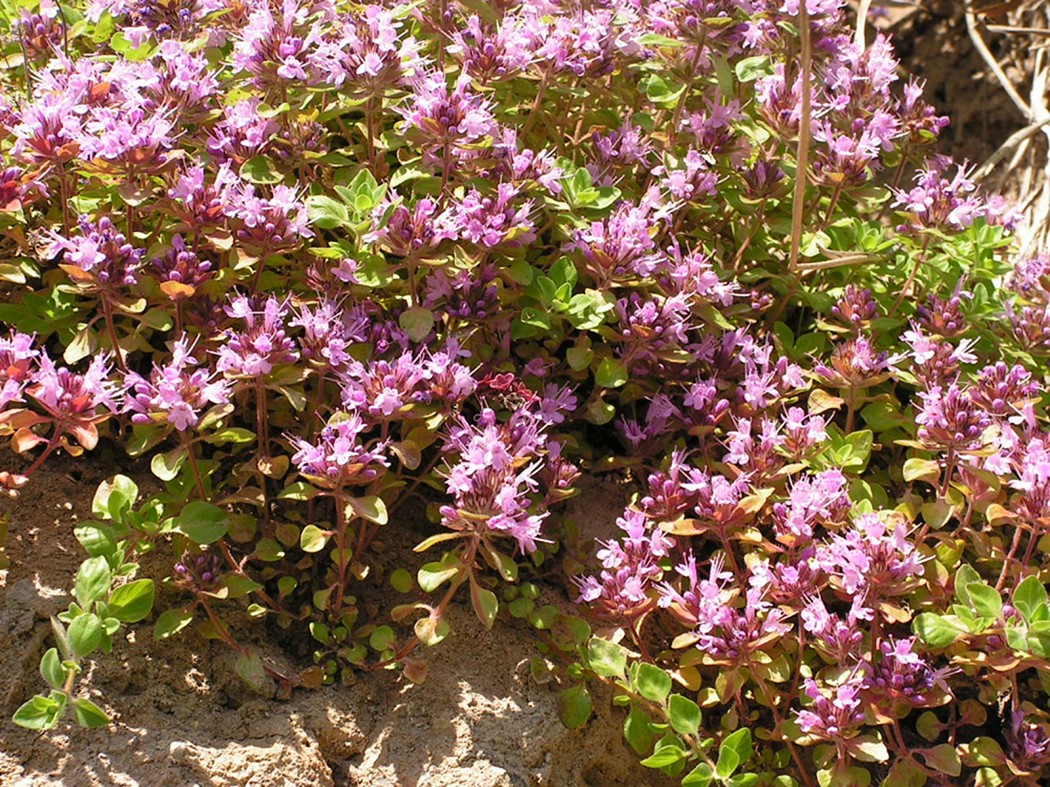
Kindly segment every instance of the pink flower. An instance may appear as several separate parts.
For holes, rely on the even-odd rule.
[[[301,473],[320,486],[331,489],[339,489],[353,485],[363,485],[371,483],[389,467],[389,462],[384,453],[390,441],[371,441],[366,444],[361,437],[367,430],[367,426],[358,413],[333,417],[323,428],[314,442],[294,435],[287,436],[295,452],[291,460]]]
[[[234,295],[230,300],[225,313],[243,324],[243,330],[228,329],[225,334],[226,342],[218,351],[217,369],[230,377],[262,377],[268,375],[276,366],[295,362],[299,356],[294,343],[286,334],[287,302],[282,302],[271,296],[260,304],[243,295]]]
[[[841,743],[856,735],[864,720],[864,716],[860,694],[862,687],[861,678],[856,677],[825,691],[813,680],[809,678],[805,679],[804,690],[807,697],[812,701],[807,709],[796,711],[796,719],[803,732],[833,743]]]
[[[161,420],[172,424],[179,431],[186,431],[198,425],[202,410],[210,405],[228,403],[232,381],[215,378],[211,369],[199,368],[201,362],[192,356],[192,345],[184,335],[172,346],[172,357],[165,366],[155,364],[148,380],[133,372],[126,376],[125,383],[129,392],[125,400],[125,411],[132,413],[132,421],[136,423],[149,423],[155,420]]]

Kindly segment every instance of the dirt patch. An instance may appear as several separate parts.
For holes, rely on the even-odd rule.
[[[941,113],[950,116],[950,126],[943,132],[939,151],[958,159],[978,164],[990,157],[1008,137],[1026,122],[973,46],[968,34],[961,1],[953,0],[925,0],[912,12],[902,16],[889,29],[903,72],[927,81],[926,99]],[[1021,85],[1025,82],[1025,63],[1013,63],[1017,50],[1004,36],[990,36],[987,41],[991,51],[1004,63],[1007,73]]]
[[[961,2],[954,0],[927,0],[915,5],[894,5],[890,17],[881,24],[892,33],[902,72],[927,80],[926,98],[952,121],[938,144],[938,151],[971,164],[985,192],[1001,194],[1021,216],[1014,235],[1019,260],[1045,251],[1050,241],[1050,151],[1046,129],[1033,126],[972,43]],[[1046,102],[1047,48],[1050,8],[1043,2],[1028,2],[995,16],[978,14],[977,29],[991,56],[999,65],[1005,80],[1038,118]],[[996,3],[977,3],[977,7],[994,7]]]
[[[558,691],[529,677],[528,659],[536,653],[532,633],[525,625],[499,625],[487,632],[467,606],[451,608],[451,637],[424,654],[431,664],[425,685],[412,687],[394,671],[363,674],[354,686],[297,692],[287,703],[253,695],[234,674],[230,650],[187,631],[170,642],[154,643],[149,623],[127,627],[111,654],[90,662],[80,690],[107,709],[116,721],[108,730],[84,731],[72,725],[46,734],[22,730],[8,721],[15,708],[43,687],[36,667],[51,639],[48,617],[68,606],[67,591],[83,555],[71,532],[76,521],[90,517],[90,499],[101,476],[99,462],[56,462],[42,469],[18,502],[5,504],[12,517],[8,551],[12,568],[0,572],[0,652],[5,653],[0,678],[0,784],[27,785],[209,785],[375,787],[422,785],[432,787],[516,787],[526,785],[660,784],[659,775],[642,768],[622,739],[623,711],[612,707],[608,696],[595,698],[596,714],[583,730],[566,731],[557,720]],[[610,536],[623,492],[613,484],[591,485],[569,513],[585,524],[588,535]],[[260,631],[247,628],[236,632],[277,663],[294,666],[285,652],[259,637]]]

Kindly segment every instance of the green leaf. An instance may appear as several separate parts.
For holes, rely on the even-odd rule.
[[[255,517],[250,514],[244,513],[231,516],[230,529],[227,536],[234,542],[240,544],[246,544],[250,542],[255,538],[258,528],[258,523]]]
[[[98,647],[101,642],[103,631],[101,621],[98,616],[93,613],[85,613],[77,617],[69,626],[67,634],[73,660],[78,661],[89,655]]]
[[[71,343],[65,348],[62,358],[65,363],[69,365],[76,365],[79,361],[92,355],[96,352],[98,348],[97,335],[89,327],[85,327],[79,331]]]
[[[512,281],[519,285],[526,286],[532,283],[537,274],[537,270],[524,259],[518,259],[511,263],[506,270]]]
[[[388,520],[388,513],[384,502],[380,497],[373,496],[358,498],[349,498],[348,503],[349,507],[354,511],[356,515],[374,523],[381,525],[387,524]]]
[[[898,758],[881,783],[879,787],[925,787],[928,782],[927,771],[913,758]],[[789,787],[798,787],[794,783]]]
[[[279,385],[274,388],[286,399],[296,412],[304,412],[307,402],[306,396],[301,388],[294,386],[281,386]],[[275,457],[274,460],[279,459],[284,459],[287,463],[287,456]],[[270,476],[274,478],[280,476]]]
[[[369,638],[369,646],[377,652],[381,652],[391,648],[396,644],[397,639],[396,634],[390,626],[383,625],[376,628],[371,634]]]
[[[291,576],[283,576],[278,579],[278,592],[280,597],[283,598],[289,596],[298,586],[300,581],[296,578]]]
[[[620,361],[610,357],[606,357],[600,362],[595,374],[595,381],[598,386],[606,388],[616,388],[624,385],[629,378],[626,366]]]
[[[625,738],[637,754],[641,755],[647,752],[651,748],[654,735],[652,730],[651,723],[647,715],[633,704],[624,723],[624,734]]]
[[[137,486],[130,478],[118,474],[110,480],[106,480],[100,483],[97,489],[92,502],[92,512],[96,517],[121,521],[123,512],[131,506],[137,499],[139,495],[139,490]]]
[[[266,672],[260,655],[253,651],[239,655],[235,663],[235,670],[238,676],[254,691],[261,693],[266,683]]]
[[[919,734],[927,741],[932,742],[939,737],[945,726],[932,711],[924,711],[919,717],[916,724],[916,728]]]
[[[26,272],[25,268],[11,262],[0,262],[0,280],[6,281],[15,284],[24,284],[26,280],[25,277]]]
[[[241,574],[234,574],[232,573],[224,577],[222,584],[228,590],[228,598],[240,598],[263,588],[262,584],[253,580],[248,576]]]
[[[525,325],[540,329],[542,331],[551,331],[553,326],[549,313],[540,310],[534,307],[525,307],[521,311],[519,318],[521,322]]]
[[[243,179],[254,184],[277,184],[283,180],[283,175],[266,156],[260,155],[248,159],[241,167],[240,174]]]
[[[719,748],[719,755],[715,770],[719,778],[727,779],[745,762],[750,758],[752,751],[752,742],[750,730],[746,727],[729,734],[722,742]]]
[[[404,467],[410,470],[415,470],[420,466],[422,459],[421,449],[415,441],[406,439],[407,440],[391,442],[388,446]]]
[[[585,685],[579,684],[561,692],[559,700],[559,717],[566,728],[573,729],[582,727],[590,717],[592,709],[592,703],[590,695]]]
[[[173,317],[161,308],[150,308],[138,315],[137,319],[142,323],[152,329],[158,331],[167,331],[171,329],[174,323]]]
[[[315,621],[309,624],[309,630],[313,638],[317,641],[328,646],[332,642],[330,629],[326,624]]]
[[[900,413],[899,404],[896,400],[892,402],[873,402],[862,408],[861,415],[866,424],[876,432],[882,432],[907,423],[907,418]]]
[[[89,37],[92,42],[96,44],[100,44],[109,40],[113,35],[115,28],[115,24],[112,16],[108,9],[101,13],[93,31]]]
[[[570,368],[575,371],[581,371],[590,367],[594,355],[593,350],[586,346],[573,346],[567,350],[566,357]]]
[[[404,311],[399,317],[398,322],[401,328],[405,330],[410,340],[414,342],[421,342],[431,333],[435,324],[435,317],[432,311],[420,306],[415,306]]]
[[[307,198],[306,203],[310,223],[323,229],[333,229],[349,225],[349,215],[346,205],[327,196],[319,195],[314,195]]]
[[[425,539],[419,544],[414,547],[413,551],[418,553],[426,551],[437,544],[459,539],[463,538],[463,534],[454,531],[452,532],[445,532],[436,534]]]
[[[711,768],[707,763],[701,763],[682,779],[682,787],[707,787],[714,781],[714,773]]]
[[[261,538],[255,547],[254,555],[259,559],[265,562],[276,562],[284,558],[286,552],[279,542],[271,538]]]
[[[974,608],[981,617],[996,619],[1000,617],[1002,610],[1002,600],[998,592],[989,585],[982,583],[973,583],[968,585],[966,589]]]
[[[672,687],[672,680],[663,669],[648,663],[640,663],[634,682],[635,689],[645,698],[651,701],[662,704],[668,696]]]
[[[929,767],[953,777],[961,776],[962,763],[959,755],[955,747],[946,743],[924,750],[920,750],[921,755]]]
[[[183,629],[191,623],[194,617],[193,613],[188,610],[179,608],[166,610],[157,619],[154,628],[154,639],[167,639]]]
[[[472,580],[470,584],[472,605],[479,619],[487,629],[492,629],[499,606],[498,600],[495,594],[490,590],[482,588]]]
[[[594,290],[589,290],[584,293],[578,293],[571,298],[566,311],[566,315],[573,326],[579,330],[594,330],[604,323],[606,314],[614,308],[615,302],[610,303],[601,292]]]
[[[62,689],[68,676],[68,672],[62,663],[60,657],[56,648],[50,648],[45,653],[41,660],[40,667],[40,672],[47,683],[54,689]]]
[[[443,583],[458,575],[461,569],[459,564],[450,565],[438,562],[430,562],[422,566],[417,573],[417,580],[420,587],[424,592],[429,593],[434,591]]]
[[[961,636],[968,633],[968,629],[963,623],[953,616],[943,616],[932,613],[922,613],[915,618],[913,625],[913,629],[923,642],[934,647],[943,648],[953,643]]]
[[[134,424],[131,428],[131,434],[124,446],[124,450],[128,451],[128,456],[133,456],[137,459],[150,449],[159,444],[168,436],[168,430],[161,425],[141,424]]]
[[[1036,576],[1027,576],[1015,589],[1012,596],[1012,603],[1027,623],[1031,623],[1036,620],[1044,620],[1050,617],[1047,613],[1048,595],[1045,586]]]
[[[311,553],[317,553],[324,549],[330,537],[330,533],[312,524],[304,527],[300,535],[300,546],[304,552]]]
[[[281,544],[287,547],[294,546],[300,543],[301,532],[300,528],[295,524],[286,522],[279,525],[275,528],[274,532],[277,539]]]
[[[967,586],[972,583],[981,583],[982,581],[978,573],[969,564],[963,564],[957,569],[954,581],[954,585],[956,596],[963,605],[971,606],[971,601],[967,590]]]
[[[610,678],[623,678],[626,670],[627,658],[627,652],[625,648],[617,643],[599,638],[592,638],[588,644],[587,656],[590,669],[600,676]]]
[[[317,496],[318,490],[308,483],[303,481],[300,481],[287,485],[278,495],[278,499],[286,499],[298,501],[305,501]]]
[[[865,762],[886,762],[890,757],[887,747],[880,737],[876,735],[864,735],[851,739],[848,745],[850,753],[858,760]]]
[[[819,787],[868,787],[871,783],[871,775],[869,771],[863,768],[852,766],[834,768],[824,768],[817,771],[817,779]]]
[[[609,207],[621,199],[622,193],[619,188],[610,186],[601,186],[595,189],[596,194],[596,198],[590,201],[590,207],[597,210],[602,210]]]
[[[646,97],[655,104],[666,106],[672,105],[686,89],[685,85],[671,83],[659,74],[651,74],[645,81],[644,86]]]
[[[13,717],[13,722],[22,727],[35,730],[51,729],[55,727],[65,708],[64,695],[54,691],[64,699],[60,700],[53,697],[36,696],[18,708]]]
[[[993,738],[983,736],[975,738],[969,746],[969,754],[975,764],[982,766],[996,767],[1005,764],[1007,759],[1000,744]]]
[[[1042,658],[1050,657],[1050,632],[1042,631],[1029,631],[1026,637],[1012,627],[1007,627],[1007,643],[1016,649],[1026,651]],[[1023,642],[1017,641],[1022,639]]]
[[[149,615],[154,602],[155,590],[153,579],[140,579],[122,586],[113,591],[108,601],[109,613],[123,623],[134,623],[142,620]]]
[[[364,166],[354,177],[350,182],[347,189],[354,198],[361,194],[377,195],[381,196],[385,188],[385,184],[381,185],[377,182],[372,172]]]
[[[700,709],[696,702],[680,694],[672,694],[669,700],[669,715],[672,728],[680,734],[694,736],[698,733],[702,717]]]
[[[550,321],[547,312],[557,299],[558,285],[550,277],[541,274],[537,276],[529,287],[525,291],[526,295],[538,301],[543,308],[542,312],[535,307],[528,307],[522,310],[522,321],[537,327],[550,327]]]
[[[764,55],[744,58],[736,63],[734,69],[738,81],[742,83],[749,83],[772,73],[770,58]]]
[[[616,407],[608,402],[604,402],[600,399],[593,399],[584,412],[584,416],[588,421],[596,426],[603,426],[611,421],[615,417],[616,411]]]
[[[527,598],[520,597],[515,599],[508,604],[508,610],[514,619],[525,619],[536,607],[535,601]]]
[[[138,47],[133,47],[130,39],[122,32],[117,32],[108,39],[108,44],[116,53],[121,55],[129,61],[134,62],[140,62],[146,60],[151,56],[153,48],[143,40]]]
[[[232,444],[237,445],[250,443],[256,439],[255,433],[247,429],[236,427],[230,427],[225,429],[218,431],[206,438],[207,442],[212,445],[219,445]]]
[[[681,48],[687,46],[686,41],[650,32],[641,35],[636,38],[637,43],[648,47]]]
[[[184,446],[180,446],[167,452],[154,455],[151,461],[151,470],[156,477],[165,482],[174,480],[178,475],[187,457],[187,451]]]
[[[488,561],[499,573],[502,578],[508,582],[516,582],[518,579],[518,565],[512,557],[494,549],[486,549],[485,554]]]
[[[88,522],[74,529],[75,536],[87,553],[93,557],[101,556],[108,557],[115,554],[117,547],[117,541],[112,527],[98,522]]]
[[[436,645],[445,639],[450,631],[450,627],[446,620],[435,620],[429,616],[418,619],[414,625],[414,632],[421,642],[428,647]]]
[[[394,570],[391,574],[389,580],[392,587],[400,593],[406,593],[411,592],[415,585],[414,579],[409,571],[403,567]]]
[[[225,510],[213,504],[203,501],[192,501],[185,506],[175,522],[175,529],[198,545],[207,545],[217,541],[227,534],[229,526],[229,519]]]
[[[578,280],[578,272],[576,266],[570,258],[566,257],[561,257],[550,267],[549,276],[552,281],[559,286],[567,284],[571,287],[575,285]]]
[[[844,438],[849,452],[848,458],[844,461],[844,466],[858,470],[863,469],[869,460],[873,444],[873,433],[868,429],[852,432]]]
[[[73,707],[74,715],[77,722],[80,726],[87,728],[96,728],[108,725],[110,723],[110,719],[104,711],[88,699],[83,698],[73,701]]]
[[[100,600],[108,593],[112,579],[112,572],[108,562],[104,556],[97,556],[86,559],[78,569],[74,591],[75,598],[80,606],[87,609],[96,601]]]
[[[657,749],[652,755],[642,760],[641,765],[651,768],[663,768],[676,765],[682,762],[687,758],[684,750],[678,746],[672,745],[668,745]]]
[[[940,464],[935,460],[916,458],[914,457],[906,460],[903,469],[903,477],[906,482],[912,482],[918,480],[924,480],[930,482],[936,482],[940,476]]]

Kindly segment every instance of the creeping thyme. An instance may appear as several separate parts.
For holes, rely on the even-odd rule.
[[[0,342],[0,435],[13,449],[0,473],[5,495],[24,494],[55,453],[135,458],[158,479],[143,498],[129,477],[106,479],[75,534],[89,552],[40,673],[52,688],[17,710],[18,723],[53,728],[69,708],[82,723],[106,723],[77,685],[96,650],[108,648],[117,626],[151,623],[161,641],[197,622],[238,654],[238,673],[271,675],[282,695],[384,668],[421,682],[425,649],[450,636],[451,605],[465,603],[494,632],[513,620],[537,632],[532,674],[557,687],[566,724],[587,724],[594,681],[607,681],[626,715],[622,729],[644,763],[692,783],[826,784],[1047,782],[1050,766],[1041,672],[1050,667],[1046,589],[1050,459],[1045,377],[1050,348],[1050,256],[1037,249],[1011,259],[1018,210],[977,183],[974,165],[951,161],[936,148],[948,120],[901,71],[890,36],[855,21],[843,0],[626,0],[385,3],[336,0],[93,0],[85,4],[42,1],[8,13],[6,66],[0,73],[0,277],[5,285]],[[244,612],[312,652],[287,674],[234,637]],[[407,561],[400,545],[416,536],[423,559]]]

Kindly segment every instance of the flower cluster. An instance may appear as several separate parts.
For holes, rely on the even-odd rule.
[[[456,531],[474,531],[481,527],[483,534],[512,536],[521,552],[530,553],[537,549],[543,523],[548,516],[552,490],[545,488],[541,474],[545,457],[554,444],[548,439],[547,426],[538,408],[519,408],[508,420],[500,422],[494,410],[485,407],[473,423],[462,419],[452,427],[444,447],[447,456],[442,474],[453,502],[440,508],[442,525]]]
[[[148,423],[157,420],[169,423],[182,433],[192,429],[199,424],[202,411],[210,406],[229,403],[231,383],[228,379],[217,379],[214,371],[201,365],[193,355],[189,340],[183,337],[174,343],[170,360],[166,365],[154,367],[148,380],[133,372],[128,374],[125,382],[128,392],[124,402],[125,411],[132,413],[132,423]]]
[[[390,464],[384,453],[387,448],[387,441],[370,441],[367,446],[360,436],[369,428],[360,416],[355,413],[344,417],[333,417],[320,432],[316,441],[310,441],[293,435],[288,439],[295,450],[292,460],[302,474],[322,487],[340,489],[351,486],[368,484],[376,479]]]

